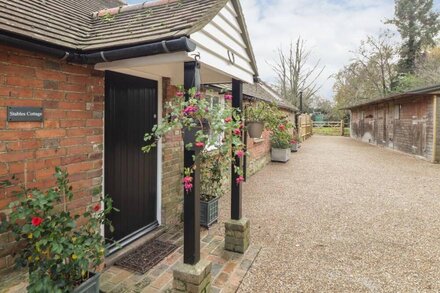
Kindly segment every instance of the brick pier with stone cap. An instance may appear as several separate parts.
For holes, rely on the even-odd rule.
[[[245,253],[249,246],[250,228],[250,222],[248,218],[243,218],[239,220],[229,220],[225,222],[225,249],[229,251],[241,253]]]

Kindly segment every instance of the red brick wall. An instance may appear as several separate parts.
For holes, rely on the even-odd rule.
[[[103,145],[104,78],[102,73],[95,71],[89,66],[73,65],[39,54],[0,45],[0,181],[7,179],[14,175],[29,188],[45,189],[54,185],[55,180],[53,176],[55,166],[60,166],[68,170],[74,190],[74,200],[70,205],[71,211],[80,212],[92,201],[92,189],[102,185]],[[7,106],[32,106],[44,108],[44,122],[6,122]],[[0,270],[12,264],[12,258],[4,253],[14,244],[8,243],[13,240],[7,235],[0,235]],[[11,193],[17,187],[0,188],[0,212],[7,214],[7,206],[14,198]]]
[[[184,144],[180,130],[176,130],[168,134],[162,140],[162,220],[162,224],[167,225],[174,225],[180,223],[181,217],[183,210],[183,191],[182,180],[183,158]],[[169,78],[163,78],[163,106],[174,97],[177,91],[176,87],[171,85]],[[166,110],[164,107],[163,113],[165,116]]]

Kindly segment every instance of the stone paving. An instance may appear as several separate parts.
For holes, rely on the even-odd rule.
[[[212,293],[229,293],[236,292],[245,276],[258,255],[261,248],[252,244],[244,255],[230,252],[224,250],[224,237],[217,234],[213,231],[204,230],[201,235],[201,257],[212,262]],[[137,292],[141,293],[172,292],[173,270],[178,263],[183,261],[182,247],[170,255],[148,272],[143,275],[138,274],[116,266],[112,266],[102,274],[101,281],[101,291],[108,293]],[[175,244],[181,246],[183,242],[182,229],[172,229],[159,237],[158,240],[167,241]]]

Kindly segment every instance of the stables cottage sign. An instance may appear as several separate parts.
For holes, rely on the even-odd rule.
[[[8,107],[7,110],[7,120],[10,122],[42,122],[43,120],[43,108],[39,107]]]

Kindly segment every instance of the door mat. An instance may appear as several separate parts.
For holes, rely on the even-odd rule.
[[[147,272],[179,247],[175,245],[170,243],[157,240],[154,240],[141,246],[134,251],[126,255],[116,262],[116,265],[138,273],[143,274]]]

